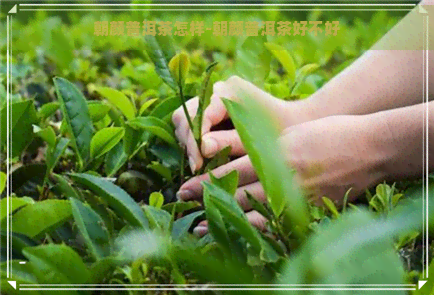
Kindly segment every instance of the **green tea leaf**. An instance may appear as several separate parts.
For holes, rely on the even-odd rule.
[[[20,208],[31,204],[35,202],[30,198],[24,197],[19,198],[17,197],[7,197],[0,200],[0,221],[2,221],[6,218],[8,210],[7,207],[9,201],[10,211],[8,212],[12,213],[19,208]],[[6,223],[1,222],[4,224]]]
[[[33,273],[37,278],[39,284],[84,284],[90,276],[89,271],[79,255],[71,248],[66,245],[59,245],[50,244],[34,247],[29,247],[24,250],[24,255],[29,259],[29,263],[33,269]]]
[[[159,209],[161,208],[164,202],[164,196],[159,192],[154,192],[150,194],[149,199],[149,205],[155,207]]]
[[[182,105],[182,102],[179,96],[173,96],[175,97],[170,97],[163,100],[157,105],[156,106],[149,114],[150,117],[156,117],[160,119],[163,119],[170,116],[174,111]]]
[[[340,214],[339,213],[333,201],[326,197],[322,197],[322,200],[325,205],[330,211],[334,217],[334,218],[338,218]]]
[[[124,114],[127,119],[131,119],[135,117],[136,110],[134,105],[126,95],[120,91],[112,88],[106,87],[97,87],[95,90],[101,95],[104,97]]]
[[[0,194],[2,193],[6,186],[7,178],[6,174],[0,171]]]
[[[38,111],[38,117],[42,120],[40,121],[44,121],[51,116],[59,109],[60,105],[60,103],[58,102],[50,102],[41,106],[41,107]]]
[[[90,145],[90,152],[91,158],[95,159],[103,155],[112,149],[122,138],[124,136],[125,130],[123,127],[108,127],[100,130],[93,136]]]
[[[253,83],[258,84],[262,84],[269,73],[270,68],[271,56],[266,48],[264,44],[266,41],[266,36],[259,37],[257,36],[248,36],[245,40],[241,46],[236,52],[236,68],[239,75]]]
[[[97,195],[104,199],[113,209],[120,216],[126,219],[131,225],[148,229],[148,222],[143,212],[140,207],[124,190],[110,182],[102,178],[83,173],[78,174],[70,174],[71,178],[77,182],[85,186]]]
[[[150,99],[144,103],[142,105],[139,111],[139,116],[143,116],[141,115],[153,104],[159,100],[156,98],[152,99]]]
[[[200,203],[197,201],[188,201],[186,202],[179,202],[169,203],[162,206],[162,209],[165,210],[170,213],[174,212],[175,214],[182,213],[182,212],[196,208],[200,206]]]
[[[40,237],[41,235],[54,229],[61,225],[71,217],[71,209],[69,201],[63,200],[44,200],[26,206],[13,215],[12,222],[14,232],[21,233],[32,238]]]
[[[72,143],[77,152],[80,165],[89,158],[89,152],[90,144],[93,132],[92,124],[85,98],[75,85],[63,78],[56,77],[53,79],[58,97],[60,101],[63,115],[66,120]]]
[[[0,136],[2,149],[6,151],[7,141],[7,129],[9,126],[9,139],[11,139],[10,151],[12,157],[19,156],[31,141],[33,136],[32,124],[36,124],[37,118],[36,111],[32,100],[27,100],[23,101],[10,103],[10,123],[7,125],[7,107],[6,105],[1,109],[0,114],[1,121],[0,126]]]
[[[169,36],[156,36],[146,35],[145,38],[146,46],[146,50],[149,57],[155,66],[155,70],[159,75],[165,83],[173,89],[177,89],[177,84],[170,71],[169,66],[169,62],[174,56],[176,51],[173,47],[173,42]]]
[[[88,105],[90,117],[93,122],[97,122],[103,119],[108,113],[111,107],[107,104],[102,102],[94,101],[88,101]]]
[[[49,158],[47,162],[47,170],[46,175],[49,175],[53,170],[62,155],[65,151],[68,146],[69,140],[69,139],[62,137],[58,139],[56,144],[52,151],[50,153]]]
[[[197,211],[181,218],[176,220],[173,224],[172,233],[172,237],[173,239],[177,239],[181,238],[187,234],[191,226],[196,219],[201,216],[206,212],[203,211]]]
[[[181,52],[173,57],[170,61],[168,65],[170,71],[172,76],[176,82],[180,85],[183,85],[188,74],[188,73],[190,66],[190,61],[188,56],[185,52]]]
[[[150,227],[152,229],[158,229],[163,232],[165,232],[169,230],[169,226],[172,218],[171,214],[164,210],[160,209],[156,207],[146,205],[144,206],[143,207],[144,211],[149,221]]]
[[[87,245],[91,251],[95,259],[100,259],[107,255],[107,248],[109,245],[109,235],[106,228],[104,228],[104,222],[100,216],[93,210],[76,199],[72,198],[69,198],[71,205],[73,215],[77,226],[85,240]]]
[[[38,126],[37,125],[33,125],[33,133],[39,136],[45,141],[47,142],[50,147],[53,147],[56,143],[56,135],[52,127],[51,126],[45,127],[47,128],[42,129]]]
[[[275,58],[277,58],[280,63],[284,68],[290,79],[293,83],[295,80],[296,72],[296,68],[295,63],[292,57],[288,51],[283,47],[279,45],[272,43],[264,43],[265,47],[272,53]]]
[[[119,143],[112,148],[106,155],[105,160],[105,169],[108,176],[112,176],[113,175],[126,163],[128,159],[128,155],[125,153],[123,145],[120,141]]]
[[[285,157],[277,144],[279,135],[278,130],[273,124],[272,118],[261,110],[260,106],[253,99],[247,98],[245,94],[239,92],[238,97],[243,98],[245,105],[240,104],[229,100],[223,100],[237,130],[267,196],[270,206],[277,217],[283,214],[285,222],[285,227],[288,232],[293,230],[301,239],[306,234],[309,223],[309,217],[307,204],[305,199],[298,187],[293,186],[293,174],[282,159],[286,158]],[[249,108],[245,107],[249,104]]]
[[[167,180],[170,181],[172,180],[172,174],[170,169],[162,164],[156,161],[153,161],[151,164],[147,165],[147,168],[151,169],[159,174]]]
[[[165,122],[157,118],[153,117],[139,117],[132,120],[128,121],[128,125],[136,129],[143,129],[147,131],[169,143],[176,146],[176,141],[172,130]]]

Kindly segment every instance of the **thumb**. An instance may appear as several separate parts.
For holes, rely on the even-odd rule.
[[[207,158],[211,158],[212,157],[221,150],[228,146],[231,146],[231,155],[241,156],[245,154],[245,150],[243,146],[240,138],[238,134],[235,129],[230,130],[214,131],[208,133],[203,136],[202,145],[201,147],[202,155]]]

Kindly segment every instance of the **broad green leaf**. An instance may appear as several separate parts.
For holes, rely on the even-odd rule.
[[[0,221],[2,221],[6,218],[8,210],[8,209],[7,205],[9,201],[10,211],[8,212],[12,213],[17,209],[33,203],[33,199],[26,197],[20,197],[22,198],[14,197],[7,197],[0,200]],[[5,223],[2,224],[5,225]]]
[[[57,174],[53,174],[53,178],[56,180],[57,184],[57,188],[59,189],[60,193],[69,198],[72,197],[78,200],[82,200],[83,198],[78,191],[78,190],[73,187],[64,176]]]
[[[36,124],[37,118],[36,111],[32,100],[27,100],[23,101],[10,103],[10,108],[9,117],[10,121],[7,125],[7,108],[6,104],[1,110],[0,115],[1,120],[0,125],[0,136],[2,148],[6,153],[8,135],[7,137],[7,128],[9,127],[10,134],[9,132],[10,145],[9,147],[12,157],[19,156],[31,141],[33,136],[32,124]]]
[[[108,113],[111,107],[107,104],[102,102],[96,101],[88,101],[88,105],[90,117],[93,122],[97,122],[103,119]]]
[[[135,117],[136,110],[134,105],[126,95],[120,91],[112,88],[106,87],[97,87],[95,90],[101,95],[104,97],[124,114],[127,119],[131,119]]]
[[[122,143],[120,142],[112,148],[106,155],[105,160],[105,170],[108,176],[112,176],[113,175],[126,163],[128,159],[128,155],[124,152],[124,148]]]
[[[97,261],[90,266],[90,276],[87,282],[85,283],[92,284],[98,284],[103,283],[104,279],[110,277],[110,276],[116,268],[117,266],[121,264],[118,260],[117,258],[108,256],[110,257],[105,257]]]
[[[9,263],[12,270],[11,277],[7,277],[7,262],[1,263],[1,286],[2,294],[8,294],[6,295],[15,294],[22,294],[22,289],[21,291],[17,290],[10,285],[7,281],[16,281],[18,286],[21,284],[37,284],[38,282],[33,272],[32,266],[28,264],[20,264],[18,260],[13,260]],[[31,295],[46,295],[38,291],[26,291]]]
[[[154,192],[150,194],[149,199],[149,205],[155,207],[159,209],[161,208],[164,202],[164,196],[159,192]]]
[[[178,239],[184,237],[188,232],[188,231],[193,223],[196,219],[204,214],[204,211],[197,211],[181,218],[176,220],[173,224],[172,233],[172,238],[174,239]]]
[[[20,167],[13,171],[10,177],[13,181],[9,182],[13,192],[18,196],[27,196],[36,199],[40,198],[40,192],[37,186],[42,186],[44,182],[44,178],[46,174],[47,170],[47,166],[44,164],[28,164]]]
[[[47,175],[51,173],[54,168],[62,155],[65,151],[68,146],[69,140],[69,139],[62,137],[58,139],[56,144],[52,151],[50,152],[48,161],[47,162]]]
[[[83,173],[78,174],[70,174],[71,178],[77,182],[85,186],[97,195],[106,201],[119,216],[124,218],[131,225],[144,228],[148,228],[148,222],[143,212],[140,207],[124,190],[110,182],[102,178]]]
[[[177,89],[177,85],[175,80],[172,75],[169,68],[169,62],[173,57],[177,53],[173,47],[173,40],[168,36],[154,36],[148,35],[145,36],[146,48],[147,53],[149,57],[155,66],[155,70],[166,84],[170,86],[173,89]]]
[[[70,197],[71,206],[73,215],[77,226],[85,240],[87,245],[91,251],[95,259],[100,259],[107,255],[108,246],[110,245],[109,239],[109,235],[106,228],[104,226],[104,222],[100,216],[93,210],[90,207],[86,206],[78,200]]]
[[[7,177],[6,174],[0,171],[0,194],[2,193],[6,186]]]
[[[296,67],[293,59],[289,52],[283,47],[279,45],[272,43],[265,43],[266,48],[267,48],[280,63],[284,68],[287,73],[289,78],[293,82],[295,81],[296,71]]]
[[[307,203],[304,197],[301,193],[298,187],[294,186],[293,178],[293,174],[282,159],[286,157],[282,152],[277,144],[279,136],[278,129],[273,124],[273,119],[267,114],[262,111],[256,101],[246,97],[245,93],[239,93],[238,97],[243,98],[245,104],[241,104],[227,100],[223,100],[244,145],[255,170],[267,196],[270,205],[275,215],[279,217],[283,214],[285,222],[285,227],[287,232],[292,231],[301,239],[306,234],[309,223],[309,217]]]
[[[41,106],[41,107],[38,111],[38,117],[43,121],[44,121],[51,116],[58,110],[60,106],[59,102],[50,102]]]
[[[156,98],[153,99],[150,99],[144,103],[142,105],[139,111],[139,116],[140,116],[153,104],[159,100]]]
[[[39,246],[26,248],[24,251],[24,255],[29,259],[29,263],[33,270],[33,274],[37,277],[38,283],[43,284],[84,284],[90,276],[89,270],[84,263],[81,258],[73,249],[66,245],[59,245],[49,244]]]
[[[89,157],[89,152],[91,137],[92,139],[93,129],[86,101],[83,95],[75,85],[63,78],[56,77],[53,79],[58,97],[61,103],[61,107],[63,115],[66,120],[68,129],[70,133],[72,143],[77,152],[81,166]]]
[[[71,207],[69,201],[63,200],[56,200],[46,200],[37,202],[26,206],[13,215],[12,220],[12,227],[14,232],[21,233],[32,238],[40,237],[43,234],[55,229],[66,221],[71,217]]]
[[[90,152],[91,158],[95,159],[103,155],[112,149],[122,138],[124,136],[125,130],[123,127],[108,127],[100,130],[93,136],[90,145]]]
[[[147,142],[149,138],[149,134],[144,130],[139,129],[135,129],[129,125],[125,123],[125,135],[123,139],[124,149],[125,154],[130,158],[136,153],[138,149],[143,146]]]
[[[47,142],[50,147],[53,147],[56,143],[56,135],[52,127],[51,126],[45,127],[47,128],[42,129],[38,126],[37,125],[33,125],[33,133],[34,133],[39,136],[45,141]]]
[[[27,247],[37,246],[39,243],[36,241],[22,234],[13,232],[10,232],[10,242],[12,254],[12,259],[26,260],[22,253],[22,250]],[[6,252],[8,247],[7,245],[8,235],[6,230],[2,230],[1,233],[1,247],[2,252],[1,255],[3,256]],[[4,249],[5,252],[3,252]]]
[[[143,129],[171,144],[176,145],[176,141],[172,129],[165,122],[157,118],[153,117],[139,117],[129,121],[128,124],[132,127],[136,129]]]
[[[149,114],[149,116],[154,117],[156,117],[160,119],[163,119],[167,117],[171,114],[178,108],[182,105],[182,102],[178,95],[173,97],[170,97],[163,100],[157,105],[155,107]]]
[[[173,57],[169,62],[168,66],[171,74],[174,79],[178,84],[179,85],[183,85],[188,74],[190,66],[190,62],[188,54],[184,52],[181,52]]]

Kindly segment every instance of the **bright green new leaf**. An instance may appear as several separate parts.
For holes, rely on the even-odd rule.
[[[148,228],[148,222],[143,212],[138,204],[124,190],[112,183],[102,178],[87,174],[83,173],[79,174],[70,174],[71,178],[77,182],[85,186],[97,195],[104,199],[113,209],[118,215],[126,219],[130,225],[144,228]]]
[[[58,110],[60,106],[59,102],[50,102],[41,106],[39,110],[38,111],[38,117],[43,121],[44,121],[51,116]]]
[[[153,104],[159,100],[156,98],[152,98],[154,99],[150,99],[141,105],[143,106],[140,107],[139,114],[140,116]]]
[[[88,106],[91,119],[93,122],[97,122],[101,120],[107,115],[110,110],[111,106],[103,102],[97,101],[88,101]]]
[[[155,207],[159,209],[161,208],[164,202],[164,196],[159,192],[154,192],[150,194],[149,199],[149,205]]]
[[[90,152],[91,158],[95,159],[103,155],[112,149],[122,138],[124,136],[125,130],[123,127],[108,127],[100,130],[93,136],[91,141],[90,148]]]
[[[163,121],[157,118],[153,117],[139,117],[129,121],[128,124],[132,127],[138,129],[143,129],[171,144],[176,145],[176,141],[174,136],[173,131],[169,125]]]
[[[56,135],[52,127],[50,126],[45,127],[47,128],[42,129],[38,126],[37,125],[33,125],[33,131],[36,135],[40,136],[43,140],[47,142],[50,147],[51,147],[55,146],[56,142]]]
[[[154,109],[149,113],[149,116],[154,117],[156,117],[160,119],[163,119],[171,114],[178,108],[182,105],[182,102],[178,95],[173,97],[170,97],[161,101],[158,105],[156,105]]]
[[[143,206],[144,211],[149,221],[150,227],[152,229],[158,229],[164,232],[168,231],[170,224],[172,219],[171,214],[166,211],[153,206],[148,205],[144,205],[146,206]]]
[[[89,152],[90,144],[93,132],[92,122],[90,118],[89,112],[85,98],[75,85],[63,78],[56,77],[53,79],[58,97],[60,101],[63,115],[66,120],[68,129],[70,133],[72,143],[77,152],[78,158],[81,165],[89,158]]]
[[[131,119],[135,117],[136,110],[134,105],[126,95],[120,91],[112,88],[106,87],[97,87],[95,90],[101,95],[105,98],[123,113],[127,119]]]
[[[236,52],[236,65],[237,73],[242,77],[248,80],[253,83],[258,84],[262,84],[269,73],[270,68],[271,56],[264,44],[266,41],[266,36],[248,36],[241,46]]]
[[[10,131],[9,138],[11,140],[9,148],[13,158],[21,154],[33,138],[32,124],[36,124],[37,118],[36,111],[32,100],[26,100],[24,101],[14,102],[10,104],[10,123],[7,125],[7,109],[6,104],[0,111],[0,116],[1,120],[0,125],[0,137],[2,149],[6,152],[7,142],[7,127]]]
[[[73,215],[77,226],[81,234],[84,238],[95,259],[100,259],[107,255],[107,251],[110,244],[109,239],[109,235],[106,228],[104,226],[104,222],[100,216],[91,208],[85,205],[78,200],[73,198],[69,198],[71,205]]]
[[[6,174],[0,171],[0,194],[2,193],[6,186],[7,177]]]
[[[62,138],[59,138],[55,146],[51,152],[49,156],[49,158],[47,162],[47,168],[46,175],[49,175],[52,171],[56,165],[62,155],[65,151],[68,146],[69,140],[69,139],[61,137]]]
[[[266,48],[272,53],[275,58],[277,58],[281,65],[283,66],[291,81],[294,82],[296,75],[296,68],[295,63],[292,57],[288,51],[283,47],[279,45],[272,43],[265,43]]]
[[[190,66],[190,62],[188,54],[184,52],[181,52],[173,57],[170,61],[168,65],[170,71],[172,75],[176,82],[180,85],[184,85],[185,80],[188,74],[188,73]]]
[[[12,220],[13,232],[21,233],[33,238],[39,237],[43,234],[53,230],[68,220],[71,216],[71,207],[69,201],[63,200],[56,200],[46,200],[37,202],[26,206],[13,215]]]
[[[340,214],[339,213],[333,201],[326,197],[322,197],[322,200],[325,206],[328,208],[335,218],[338,218]]]

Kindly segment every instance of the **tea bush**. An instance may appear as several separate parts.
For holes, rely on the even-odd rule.
[[[279,159],[280,152],[275,144],[278,135],[268,116],[246,96],[241,103],[224,101],[269,199],[267,206],[250,197],[251,206],[269,219],[267,233],[260,232],[251,225],[233,197],[238,181],[238,174],[234,171],[219,179],[211,175],[211,182],[204,182],[204,206],[197,201],[179,202],[174,196],[180,185],[191,176],[183,151],[175,138],[171,118],[173,111],[198,94],[200,98],[199,114],[189,120],[196,139],[200,144],[201,116],[209,101],[213,83],[236,74],[253,82],[280,99],[295,100],[309,96],[366,50],[402,17],[403,13],[335,13],[316,10],[307,13],[273,10],[258,12],[155,12],[131,11],[127,13],[87,12],[58,13],[37,11],[27,19],[22,11],[13,20],[12,88],[10,102],[9,149],[7,143],[6,67],[0,71],[1,155],[1,224],[2,294],[19,293],[6,282],[13,279],[19,284],[111,284],[127,288],[134,284],[261,284],[339,284],[416,284],[422,270],[421,209],[421,181],[380,184],[354,204],[345,201],[343,208],[337,208],[331,200],[324,198],[324,208],[310,204],[299,190],[291,185],[292,173]],[[202,35],[198,36],[94,36],[94,21],[126,20],[156,19],[176,21],[202,20],[211,28],[213,20],[340,20],[340,29],[337,36],[320,35],[251,37]],[[6,276],[7,219],[11,220],[12,278]],[[207,172],[229,160],[227,148],[207,163],[202,172]],[[199,239],[192,234],[191,229],[206,217],[210,233]],[[6,63],[6,40],[1,38],[1,62]],[[55,291],[33,291],[34,294],[50,294]],[[11,164],[10,175],[5,175],[7,162]],[[310,290],[310,294],[323,294],[318,290]],[[6,181],[9,176],[11,186],[6,189]],[[344,291],[348,294],[361,294],[356,291]],[[174,292],[160,289],[159,294]],[[138,289],[122,293],[140,293]],[[231,293],[223,289],[214,293]],[[2,21],[1,32],[7,31]],[[9,202],[11,215],[6,215]],[[149,289],[148,294],[158,293]]]

